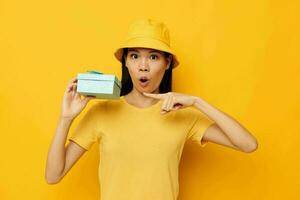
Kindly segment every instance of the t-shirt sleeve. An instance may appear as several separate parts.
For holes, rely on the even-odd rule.
[[[82,147],[87,150],[90,150],[92,146],[94,143],[99,141],[101,137],[101,132],[99,128],[100,117],[103,110],[101,110],[99,104],[96,104],[92,106],[84,113],[83,112],[83,116],[79,121],[79,122],[75,128],[74,131],[71,132],[71,136],[68,140],[76,143]]]
[[[215,122],[203,113],[198,110],[191,108],[190,110],[190,114],[189,119],[190,117],[191,121],[188,131],[189,129],[187,136],[187,140],[190,140],[198,144],[202,147],[206,146],[208,142],[202,140],[204,134],[208,127],[215,123]]]

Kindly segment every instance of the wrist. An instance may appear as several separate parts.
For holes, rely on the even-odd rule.
[[[60,116],[59,119],[61,122],[67,123],[71,123],[74,119],[74,117]]]

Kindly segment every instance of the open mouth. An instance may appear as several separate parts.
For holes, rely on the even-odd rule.
[[[149,81],[150,80],[146,77],[141,77],[139,80],[140,84],[142,87],[146,87],[148,85]]]
[[[141,78],[140,81],[143,82],[147,82],[149,80],[145,78]]]
[[[145,82],[149,81],[150,80],[146,77],[141,77],[139,80],[144,83]]]

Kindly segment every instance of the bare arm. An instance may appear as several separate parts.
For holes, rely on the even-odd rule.
[[[65,91],[63,99],[61,116],[59,117],[57,128],[49,149],[47,159],[45,173],[45,179],[48,184],[54,184],[59,182],[66,174],[72,167],[76,162],[87,150],[77,144],[71,141],[65,148],[66,141],[70,126],[71,126],[74,119],[85,107],[90,100],[95,97],[86,97],[82,100],[79,95],[76,91],[77,83],[77,79],[73,78],[69,83]]]
[[[211,142],[228,147],[229,147],[236,150],[241,151],[243,151],[242,150],[235,146],[229,139],[219,126],[215,123],[208,127],[203,136],[202,141],[207,141]]]
[[[208,141],[232,148],[233,149],[248,153],[255,151],[257,149],[258,145],[257,139],[245,128],[236,120],[230,116],[211,105],[200,97],[192,96],[178,93],[174,92],[170,92],[161,94],[147,93],[143,92],[144,96],[145,96],[157,99],[163,99],[162,114],[168,113],[168,112],[184,108],[191,105],[195,107],[207,115],[211,119],[216,123],[207,128],[202,138],[203,141]]]
[[[65,144],[70,126],[71,126],[72,122],[71,120],[60,118],[58,124],[57,130],[49,149],[46,167],[45,178],[48,184],[54,184],[59,182],[79,159],[86,151],[86,150],[78,145],[71,141],[65,148]]]
[[[217,123],[208,128],[203,136],[203,140],[212,142],[229,147],[244,152],[248,153],[252,152],[256,150],[258,145],[257,140],[247,129],[243,127],[240,123],[230,116],[214,107],[198,96],[194,104],[197,109],[202,111]]]

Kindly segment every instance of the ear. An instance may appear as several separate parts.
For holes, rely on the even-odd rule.
[[[170,68],[170,66],[172,59],[172,55],[170,54],[167,58],[168,63],[167,66],[166,70]]]

